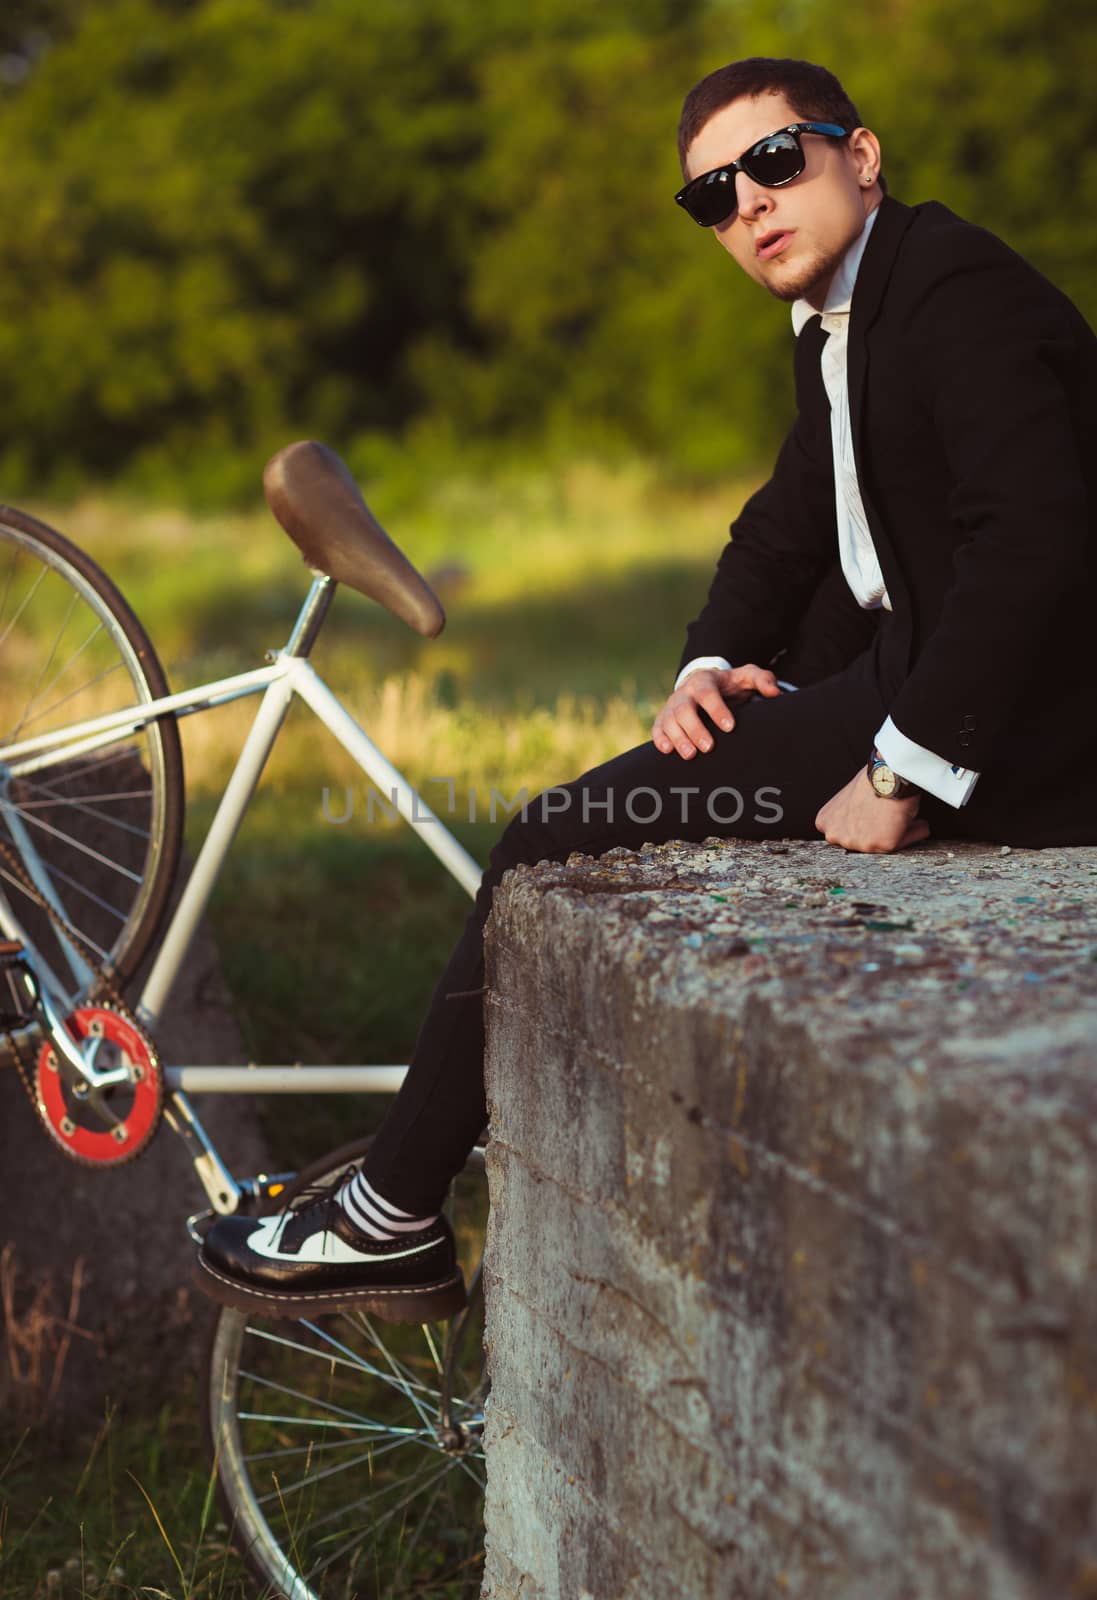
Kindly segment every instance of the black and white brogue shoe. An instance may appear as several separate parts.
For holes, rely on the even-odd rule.
[[[196,1281],[207,1294],[227,1305],[288,1318],[356,1308],[388,1321],[420,1322],[444,1319],[461,1311],[467,1300],[450,1227],[442,1216],[426,1227],[382,1242],[360,1233],[331,1195],[298,1208],[260,1219],[230,1216],[220,1218],[205,1236],[197,1258]]]

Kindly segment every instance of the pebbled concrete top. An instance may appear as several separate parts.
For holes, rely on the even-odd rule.
[[[738,991],[785,989],[787,1003],[833,1032],[859,1039],[859,1056],[872,1034],[887,1039],[889,1057],[901,1057],[916,1071],[929,1055],[973,1067],[1014,1066],[1039,1079],[1071,1067],[1097,1067],[1097,847],[1033,850],[974,844],[927,844],[888,857],[846,853],[819,841],[750,842],[712,838],[699,845],[673,843],[640,851],[614,850],[598,859],[574,854],[565,866],[545,862],[520,873],[530,889],[556,889],[591,897],[621,896],[616,906],[601,902],[598,915],[644,926],[644,943],[673,958],[674,983],[709,991],[730,984]]]

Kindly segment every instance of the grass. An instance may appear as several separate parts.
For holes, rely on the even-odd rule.
[[[565,473],[446,481],[379,495],[373,508],[419,567],[433,577],[451,616],[439,640],[423,641],[362,597],[341,591],[313,659],[318,669],[390,756],[443,814],[448,796],[431,778],[451,778],[457,814],[444,818],[480,861],[506,820],[484,816],[491,787],[509,796],[568,778],[644,738],[654,710],[673,678],[686,622],[700,607],[727,522],[745,496],[743,484],[695,494],[669,490],[642,464],[615,473],[582,462]],[[369,811],[368,786],[324,730],[299,707],[291,715],[218,888],[211,916],[251,1056],[266,1061],[406,1060],[420,1014],[468,904],[412,831]],[[100,1427],[65,1434],[43,1426],[22,1437],[0,1420],[0,1594],[7,1600],[96,1595],[242,1598],[253,1593],[211,1508],[191,1386],[167,1402],[146,1396],[108,1414]],[[90,499],[69,508],[29,507],[85,547],[115,577],[155,641],[173,688],[252,667],[285,639],[308,582],[297,552],[265,512],[192,520],[175,512]],[[252,713],[251,701],[183,722],[192,850],[203,835]],[[298,1165],[369,1126],[359,1102],[278,1100],[267,1123],[275,1165]]]
[[[102,1422],[75,1441],[68,1434],[37,1427],[6,1438],[0,1457],[0,1591],[7,1600],[37,1600],[41,1597],[76,1600],[96,1597],[189,1600],[254,1600],[254,1591],[211,1496],[209,1468],[202,1454],[192,1380],[184,1378],[179,1397],[172,1403],[148,1404],[142,1417],[125,1416],[107,1399]]]

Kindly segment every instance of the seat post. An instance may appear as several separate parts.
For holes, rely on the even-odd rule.
[[[307,658],[318,636],[334,597],[337,585],[331,577],[314,570],[312,584],[303,604],[284,652],[288,656]]]

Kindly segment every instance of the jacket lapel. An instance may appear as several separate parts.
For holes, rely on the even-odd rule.
[[[879,313],[890,276],[903,237],[915,218],[915,211],[886,195],[882,201],[859,267],[852,300],[847,351],[847,371],[852,429],[859,477],[861,473],[860,445],[864,390],[867,367],[867,332]]]
[[[847,377],[854,458],[861,497],[893,611],[899,621],[897,646],[901,638],[903,651],[909,651],[910,620],[906,581],[884,522],[874,501],[863,451],[864,439],[863,421],[868,364],[867,333],[881,311],[887,286],[902,240],[915,218],[914,210],[885,195],[861,261],[853,293],[847,347]]]

